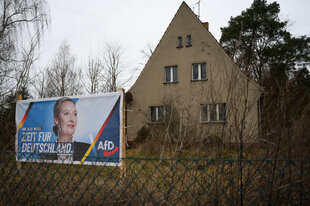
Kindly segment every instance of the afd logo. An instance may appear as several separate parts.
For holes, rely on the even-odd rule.
[[[104,152],[104,156],[107,157],[112,155],[118,151],[119,151],[119,148],[114,145],[113,141],[111,141],[105,140],[104,142],[102,141],[99,142],[97,150],[103,150]]]

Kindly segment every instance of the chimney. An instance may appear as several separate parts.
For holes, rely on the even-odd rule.
[[[202,23],[207,30],[209,31],[209,23],[207,22],[203,22],[205,23]]]

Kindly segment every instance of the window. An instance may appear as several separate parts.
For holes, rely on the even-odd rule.
[[[226,103],[219,103],[217,104],[202,104],[201,106],[201,110],[200,121],[203,122],[225,122],[226,120]]]
[[[223,122],[227,121],[226,120],[226,104],[224,103],[220,103],[222,104],[218,104],[218,121]]]
[[[217,120],[217,104],[210,104],[212,105],[208,105],[209,109],[209,122],[216,122]]]
[[[189,47],[192,46],[192,42],[191,35],[187,35],[187,45],[185,46]]]
[[[178,70],[177,66],[168,66],[166,67],[165,68],[165,83],[169,83],[178,82]]]
[[[196,63],[192,64],[192,80],[196,81],[197,80],[205,80],[207,79],[206,70],[206,64],[205,62],[203,63]]]
[[[157,122],[163,122],[164,120],[165,110],[163,106],[151,106],[150,109],[150,119],[152,123]]]
[[[182,40],[182,36],[179,36],[177,39],[177,48],[182,48],[183,46]]]
[[[208,105],[203,105],[205,104],[201,105],[201,112],[199,113],[201,113],[200,117],[200,121],[203,122],[208,122]]]

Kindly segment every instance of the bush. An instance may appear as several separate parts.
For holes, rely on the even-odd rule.
[[[145,142],[145,141],[149,135],[150,133],[150,129],[145,126],[143,126],[138,132],[136,137],[134,141],[134,142],[139,144],[140,143]]]

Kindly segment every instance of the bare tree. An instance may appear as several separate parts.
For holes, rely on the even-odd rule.
[[[87,80],[83,82],[84,87],[88,93],[92,94],[93,93],[98,93],[101,86],[100,76],[101,77],[103,73],[103,68],[102,63],[98,57],[89,56],[88,59],[85,72],[84,71],[84,76],[86,76]]]
[[[141,53],[143,58],[147,60],[150,58],[153,53],[154,49],[154,45],[150,42],[147,42],[146,46],[142,49],[140,50],[140,54]]]
[[[16,81],[16,91],[20,91],[24,88],[25,88],[29,89],[30,79],[30,73],[35,61],[38,59],[39,54],[37,54],[39,41],[38,43],[38,41],[36,35],[30,39],[29,45],[27,49],[23,48],[21,54],[22,56],[21,65],[17,66],[16,67],[15,77]]]
[[[0,64],[1,68],[0,75],[0,92],[1,96],[5,95],[17,89],[25,83],[26,78],[29,74],[29,70],[34,60],[35,51],[38,47],[45,28],[49,25],[49,16],[47,10],[47,3],[43,0],[2,0],[0,7]],[[31,41],[29,48],[21,46],[27,35],[31,37]],[[19,82],[23,80],[23,83]]]
[[[59,96],[72,95],[76,95],[81,93],[82,86],[80,80],[76,67],[75,58],[70,51],[70,47],[65,40],[61,45],[58,52],[55,57],[47,71],[48,76],[47,80],[46,85],[47,96]]]
[[[45,0],[1,0],[0,3],[0,81],[0,135],[0,144],[2,149],[14,149],[14,143],[16,127],[14,118],[15,114],[15,104],[13,104],[16,92],[20,92],[25,96],[29,96],[28,86],[30,75],[30,71],[33,67],[33,64],[37,57],[37,52],[45,29],[49,24],[49,15],[47,9],[47,4]]]
[[[104,71],[102,76],[103,84],[101,91],[106,92],[114,92],[118,89],[125,85],[132,77],[133,73],[128,77],[124,78],[123,73],[124,75],[125,64],[123,59],[124,53],[123,47],[122,46],[118,44],[106,43],[104,46],[102,62],[103,70]]]
[[[0,61],[4,61],[6,62],[14,60],[14,54],[18,49],[18,45],[19,41],[23,36],[23,32],[25,28],[29,29],[30,25],[35,32],[35,33],[41,35],[36,35],[38,41],[43,33],[44,29],[49,23],[49,18],[48,14],[46,10],[47,4],[44,0],[2,0],[1,3],[0,16],[1,20],[0,25]]]
[[[31,86],[34,88],[34,95],[39,98],[43,98],[47,97],[46,87],[46,83],[48,74],[47,72],[47,68],[44,69],[44,70],[37,73],[36,74],[34,78],[30,81]]]

